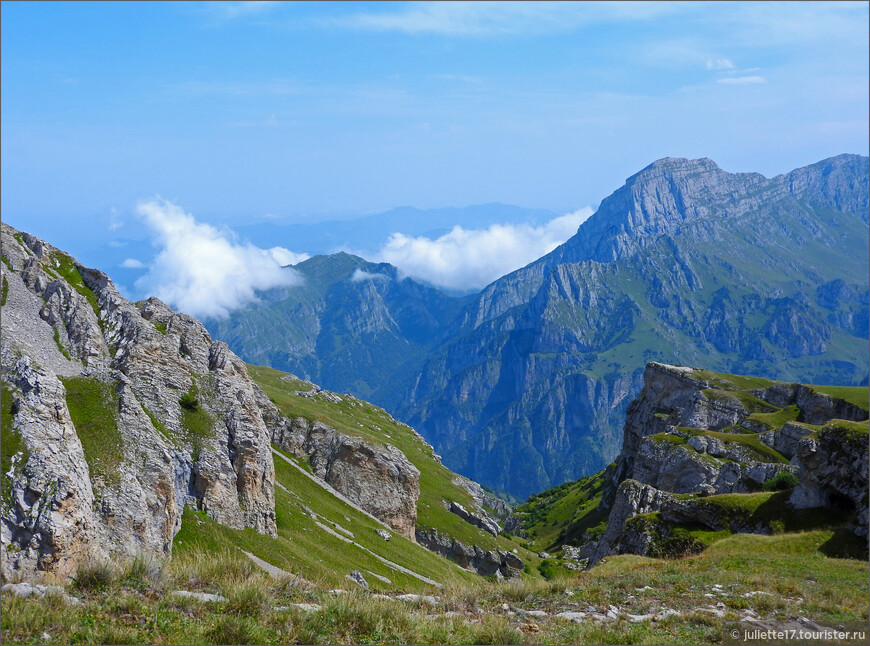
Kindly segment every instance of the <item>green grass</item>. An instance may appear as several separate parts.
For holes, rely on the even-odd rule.
[[[197,402],[195,406],[189,406],[181,405],[182,441],[191,445],[196,453],[214,436],[214,429],[215,419]],[[198,402],[199,392],[195,382],[181,400]]]
[[[659,433],[652,435],[646,437],[655,442],[662,442],[674,445],[685,445],[688,440],[684,437],[670,433]]]
[[[86,298],[102,327],[103,322],[100,316],[100,309],[97,298],[93,291],[85,284],[81,275],[72,258],[66,254],[58,251],[53,254],[51,258],[58,274],[64,279],[80,294]]]
[[[276,566],[331,588],[338,587],[353,589],[355,585],[343,577],[353,570],[361,571],[374,591],[407,590],[432,593],[433,587],[412,576],[393,569],[368,552],[337,537],[318,526],[317,521],[344,536],[334,523],[353,534],[353,541],[383,557],[443,584],[469,583],[480,577],[460,569],[445,559],[394,533],[390,541],[385,541],[375,533],[382,525],[337,498],[277,455],[275,461],[276,478],[275,501],[278,538],[274,539],[249,530],[235,530],[215,523],[203,513],[187,509],[184,514],[182,528],[174,542],[176,553],[180,555],[201,550],[217,553],[237,553],[237,547],[250,552]],[[394,583],[389,584],[369,575],[369,571],[388,578]],[[320,517],[312,519],[304,508],[315,510]]]
[[[0,293],[0,307],[5,306],[8,296],[9,284],[5,273],[2,277],[2,293]]]
[[[154,326],[161,334],[165,335],[166,333],[166,324],[167,323],[154,320],[151,321]]]
[[[729,390],[756,390],[763,389],[780,382],[766,378],[714,372],[700,369],[696,369],[692,371],[692,378],[701,379],[707,381],[714,388]]]
[[[692,435],[709,437],[718,439],[726,443],[730,443],[739,444],[747,448],[754,459],[761,462],[787,464],[789,461],[778,452],[765,444],[758,439],[757,435],[748,433],[726,433],[686,427],[680,427],[680,430]]]
[[[774,412],[766,413],[752,413],[749,417],[750,420],[761,423],[769,429],[774,430],[778,429],[788,422],[796,421],[800,413],[800,409],[795,405],[780,409]]]
[[[523,529],[536,549],[545,550],[553,549],[562,542],[573,543],[582,536],[583,532],[600,523],[602,519],[595,512],[601,499],[601,495],[604,478],[602,472],[573,482],[569,482],[532,496],[524,503],[515,508],[515,512],[523,517]]]
[[[866,420],[859,422],[835,419],[828,422],[817,432],[817,436],[823,434],[834,434],[838,435],[847,441],[853,443],[863,444],[865,451],[868,440],[868,433],[870,433],[870,420]]]
[[[280,371],[266,367],[247,365],[250,376],[285,416],[318,420],[335,429],[379,446],[389,443],[399,449],[420,472],[420,495],[417,507],[417,526],[422,529],[437,528],[440,533],[447,534],[468,545],[476,544],[484,549],[515,549],[518,543],[503,536],[495,537],[464,521],[447,510],[442,501],[455,501],[469,509],[474,503],[466,490],[451,481],[456,475],[433,458],[434,451],[412,432],[410,428],[396,421],[381,408],[347,395],[341,395],[342,401],[335,404],[322,397],[302,397],[293,393],[297,390],[308,390],[310,387]]]
[[[11,489],[5,475],[11,470],[12,457],[21,452],[22,456],[19,467],[25,464],[29,456],[27,448],[19,432],[13,428],[12,399],[12,390],[6,382],[0,382],[0,497],[5,505],[10,502]]]
[[[119,397],[114,385],[86,377],[61,378],[66,390],[66,400],[70,415],[83,448],[90,470],[92,479],[96,476],[102,476],[108,485],[119,481],[118,466],[123,459],[122,440],[117,421],[117,413],[119,406]]]
[[[0,260],[6,265],[9,270],[9,271],[14,273],[11,263],[9,259],[6,255],[0,255]]]
[[[703,394],[709,399],[715,401],[728,401],[741,404],[746,411],[750,413],[774,413],[780,410],[776,407],[771,405],[752,394],[748,392],[740,390],[726,390],[710,388],[703,390]]]
[[[60,338],[59,331],[57,327],[53,327],[53,334],[55,342],[59,350],[67,360],[72,360],[71,356],[65,347],[61,344]]]
[[[858,407],[866,411],[870,410],[870,405],[868,405],[868,398],[870,398],[870,390],[866,387],[832,386],[824,386],[814,385],[810,387],[817,392],[825,394],[835,398],[841,399]]]
[[[489,644],[523,643],[528,644],[721,644],[726,621],[737,621],[740,612],[751,608],[762,620],[781,621],[804,615],[817,622],[868,621],[868,561],[828,556],[830,545],[841,539],[834,529],[772,536],[738,535],[720,539],[700,554],[675,561],[626,555],[610,557],[591,570],[547,581],[540,578],[498,585],[478,579],[437,591],[441,605],[433,607],[374,598],[358,590],[337,596],[327,593],[329,582],[299,586],[288,580],[268,578],[235,550],[214,552],[198,549],[180,553],[160,573],[147,576],[138,586],[120,572],[100,577],[99,586],[67,589],[84,603],[69,607],[55,597],[23,599],[3,594],[0,630],[3,644],[67,643],[216,644],[225,643],[292,644]],[[642,614],[668,608],[683,614],[656,622],[570,623],[553,616],[558,612],[593,607],[600,612],[612,603],[627,613]],[[219,593],[229,598],[227,603],[207,604],[170,596],[167,592],[180,588]],[[503,603],[512,608],[543,610],[550,616],[535,618],[506,615]],[[312,612],[273,609],[295,603],[314,603],[321,608]],[[695,609],[720,604],[728,614],[718,619]]]

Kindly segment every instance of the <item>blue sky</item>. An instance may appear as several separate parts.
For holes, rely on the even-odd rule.
[[[401,205],[429,208],[499,202],[566,212],[597,203],[641,168],[662,156],[711,157],[728,171],[757,171],[770,176],[843,152],[868,153],[868,3],[396,3],[2,3],[2,214],[5,221],[53,240],[73,252],[89,238],[109,239],[119,227],[137,219],[137,203],[160,195],[206,223],[232,225],[370,213]]]

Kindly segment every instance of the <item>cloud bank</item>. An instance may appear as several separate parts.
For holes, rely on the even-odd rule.
[[[153,233],[153,243],[161,250],[148,267],[147,273],[136,281],[136,288],[141,292],[156,296],[178,309],[197,317],[225,317],[231,311],[256,300],[256,291],[282,286],[299,285],[302,280],[298,273],[281,266],[306,260],[307,255],[294,253],[282,247],[275,247],[264,250],[250,244],[238,242],[233,234],[196,221],[194,217],[169,201],[158,198],[138,204],[137,212]]]
[[[351,282],[360,282],[365,280],[378,281],[383,281],[391,279],[388,275],[370,272],[357,268],[350,278]]]
[[[539,228],[526,225],[494,225],[482,230],[467,230],[457,225],[448,233],[434,240],[424,237],[410,237],[400,233],[393,233],[379,253],[379,260],[391,263],[411,277],[421,279],[443,288],[466,291],[481,288],[500,277],[537,259],[554,249],[576,233],[577,229],[593,212],[589,207],[555,218]]]

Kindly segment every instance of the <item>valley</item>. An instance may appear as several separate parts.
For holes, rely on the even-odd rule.
[[[264,292],[260,303],[235,312],[226,320],[206,320],[209,331],[248,361],[283,369],[339,392],[349,392],[376,403],[424,434],[452,469],[491,488],[522,499],[538,491],[597,472],[617,455],[626,407],[641,389],[643,368],[650,361],[703,366],[708,369],[779,379],[850,386],[867,384],[868,322],[868,159],[843,154],[770,179],[754,173],[727,173],[710,160],[661,159],[628,179],[568,241],[543,258],[492,283],[478,294],[454,299],[397,273],[395,268],[343,254],[315,257],[295,267],[306,277],[305,287]]]

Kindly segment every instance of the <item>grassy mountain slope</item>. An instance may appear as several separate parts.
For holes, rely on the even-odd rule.
[[[444,502],[456,501],[467,508],[473,507],[471,496],[465,489],[454,482],[456,474],[440,464],[431,447],[409,427],[393,419],[383,409],[348,395],[340,395],[340,401],[333,401],[335,395],[331,393],[306,397],[296,393],[312,391],[312,384],[299,380],[288,374],[268,367],[248,366],[249,374],[286,417],[302,417],[320,421],[342,432],[361,438],[375,445],[391,444],[403,452],[420,472],[420,495],[417,508],[417,526],[422,529],[437,528],[439,532],[451,536],[468,545],[477,545],[483,549],[517,550],[524,561],[535,560],[533,555],[522,548],[519,543],[500,535],[496,537],[464,521],[446,509]],[[276,459],[276,469],[284,466]]]

